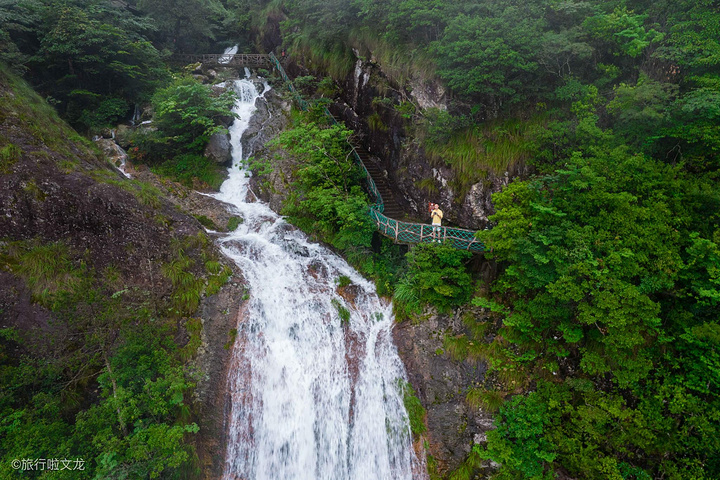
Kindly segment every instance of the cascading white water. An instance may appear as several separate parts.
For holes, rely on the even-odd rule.
[[[222,64],[226,64],[230,62],[232,58],[233,55],[237,54],[238,49],[238,45],[234,45],[236,46],[226,48],[221,57],[219,57],[218,62],[218,63]]]
[[[234,348],[229,383],[232,400],[230,411],[224,480],[350,480],[413,479],[413,471],[421,469],[412,447],[407,414],[403,405],[400,383],[406,376],[391,337],[392,319],[391,306],[378,298],[371,283],[364,279],[339,257],[320,245],[310,242],[263,203],[254,201],[248,185],[250,174],[241,168],[242,156],[241,136],[247,127],[258,93],[250,80],[235,81],[239,98],[234,111],[240,116],[230,128],[233,162],[229,177],[215,197],[232,205],[245,220],[239,229],[220,240],[222,250],[239,265],[249,285],[250,297],[242,313]],[[344,288],[341,296],[335,282],[341,276],[348,276],[353,284]],[[339,315],[338,305],[350,312],[349,321],[343,322]]]

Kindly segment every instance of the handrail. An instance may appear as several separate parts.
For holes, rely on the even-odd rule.
[[[454,248],[476,252],[483,252],[485,248],[484,244],[475,237],[475,231],[451,227],[435,227],[431,225],[400,221],[387,217],[384,213],[384,203],[375,183],[354,147],[351,144],[353,159],[365,174],[366,185],[373,203],[369,206],[369,214],[376,225],[380,233],[392,239],[397,243],[407,243],[411,244],[424,243],[429,243],[440,240]],[[295,88],[283,68],[280,62],[272,52],[269,56],[271,62],[278,71],[283,79],[288,83],[288,87],[301,109],[306,112],[309,108],[309,104],[299,93]],[[323,107],[324,112],[334,126],[339,123],[327,108]]]
[[[272,63],[269,55],[261,54],[174,54],[173,58],[180,62],[214,64],[228,66],[268,66]]]

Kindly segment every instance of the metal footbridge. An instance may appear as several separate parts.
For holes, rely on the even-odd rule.
[[[392,239],[397,243],[409,244],[430,243],[438,240],[455,248],[479,253],[485,250],[484,244],[476,238],[475,231],[465,229],[443,226],[438,233],[433,232],[433,225],[401,221],[391,217],[399,217],[403,215],[402,209],[394,199],[390,187],[381,170],[371,161],[368,153],[358,146],[352,146],[352,156],[365,175],[366,186],[372,202],[369,209],[369,214],[381,234]],[[244,54],[194,55],[177,56],[179,60],[195,63],[199,62],[227,66],[273,66],[287,83],[297,103],[302,110],[307,111],[311,106],[296,90],[277,57],[271,53],[267,55]],[[339,123],[325,106],[323,111],[333,125]]]

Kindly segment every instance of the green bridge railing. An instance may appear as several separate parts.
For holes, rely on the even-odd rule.
[[[392,239],[397,243],[415,244],[422,243],[429,243],[439,240],[455,248],[477,252],[483,252],[485,248],[484,244],[475,237],[475,231],[464,229],[443,226],[435,233],[433,225],[400,221],[384,216],[384,203],[375,183],[354,147],[352,147],[352,156],[365,175],[367,189],[373,203],[370,205],[369,214],[381,234]],[[307,111],[310,105],[297,91],[275,55],[270,52],[269,57],[271,62],[284,80],[288,83],[289,89],[297,103],[303,111]],[[333,125],[339,123],[327,108],[323,106],[326,115]]]

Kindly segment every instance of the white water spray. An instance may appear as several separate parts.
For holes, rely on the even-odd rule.
[[[406,375],[391,338],[392,318],[391,306],[378,298],[373,286],[336,255],[320,245],[310,242],[263,203],[255,202],[248,185],[250,173],[240,168],[243,157],[240,139],[248,124],[258,93],[250,80],[235,81],[239,98],[234,111],[240,116],[230,128],[234,163],[216,198],[231,204],[244,219],[239,228],[221,240],[222,250],[239,265],[249,285],[250,297],[240,317],[228,382],[232,398],[230,413],[224,480],[411,480],[419,464],[412,449],[408,418],[403,405],[400,384]],[[353,283],[340,291],[335,282],[341,276],[348,276]],[[347,323],[338,314],[342,308],[350,312]]]
[[[232,47],[229,47],[223,52],[222,56],[218,58],[218,63],[223,64],[227,64],[232,60],[233,56],[233,55],[237,54],[238,50],[238,45],[236,45]]]

